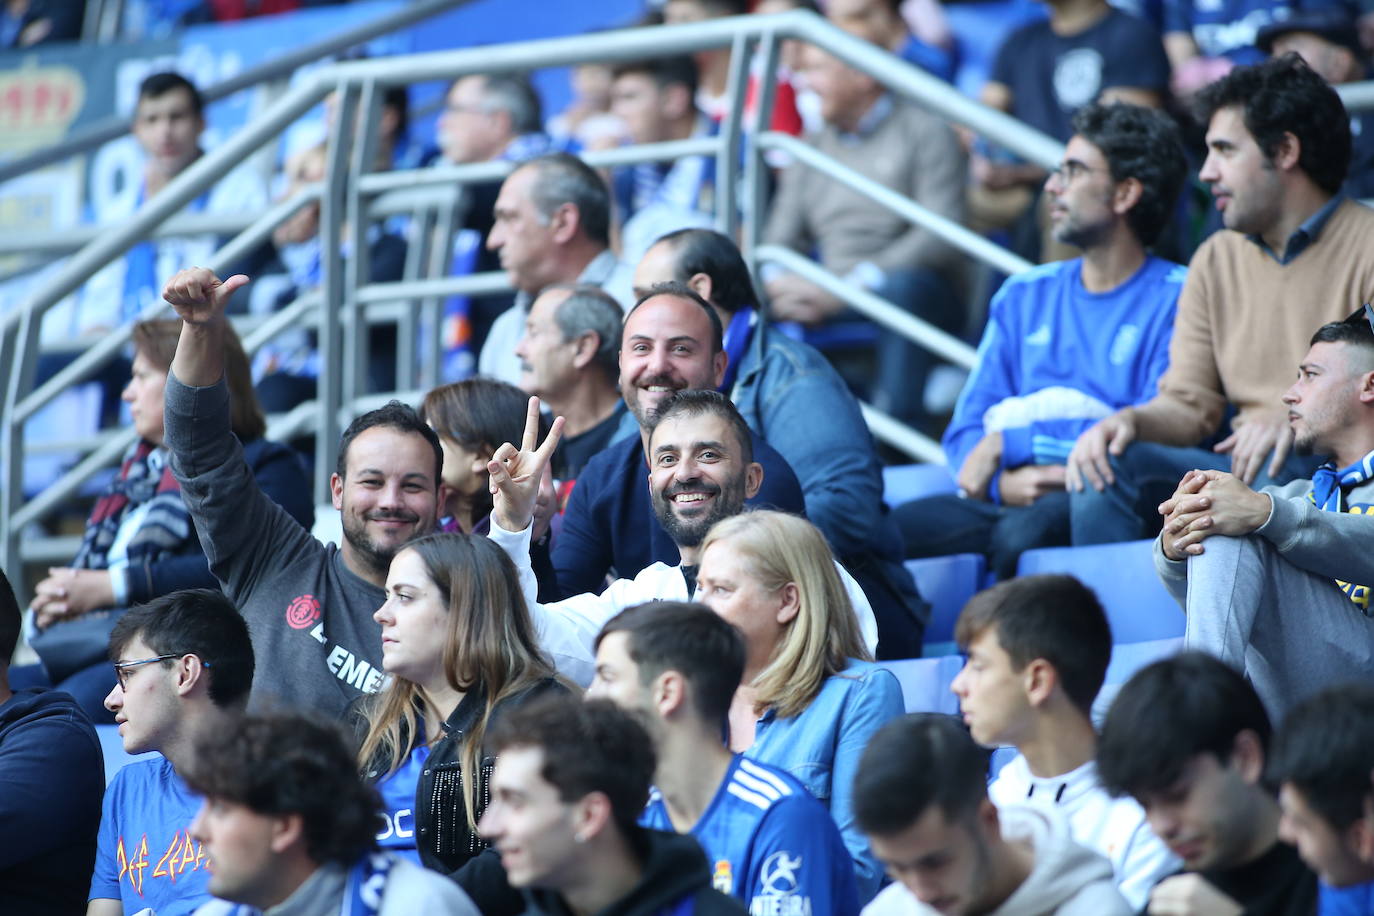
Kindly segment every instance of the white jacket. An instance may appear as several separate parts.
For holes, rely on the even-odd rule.
[[[514,561],[519,576],[523,595],[531,611],[541,644],[561,674],[585,687],[591,683],[595,670],[595,638],[607,621],[624,609],[655,600],[688,601],[695,597],[687,594],[686,578],[679,567],[657,562],[643,569],[632,579],[620,579],[613,582],[600,594],[586,593],[545,605],[537,602],[537,583],[529,559],[530,526],[518,534],[505,531],[492,517],[489,535]],[[839,563],[836,567],[852,602],[864,643],[871,654],[877,645],[877,625],[871,606],[859,585]]]
[[[988,789],[989,797],[998,808],[1021,805],[1056,811],[1067,819],[1071,835],[1076,842],[1102,853],[1112,864],[1118,888],[1132,908],[1138,911],[1145,907],[1150,891],[1157,882],[1181,869],[1182,864],[1150,828],[1138,803],[1130,797],[1112,798],[1102,787],[1097,777],[1095,761],[1091,761],[1064,775],[1043,779],[1032,776],[1024,756],[1018,755],[1005,765]]]

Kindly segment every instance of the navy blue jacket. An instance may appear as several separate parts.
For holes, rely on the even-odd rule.
[[[648,490],[648,468],[639,434],[615,442],[589,461],[578,477],[566,510],[561,531],[554,539],[553,560],[561,597],[601,591],[608,573],[628,579],[652,563],[660,561],[672,566],[680,563],[679,549],[655,517]],[[786,460],[756,434],[752,434],[754,460],[765,469],[760,491],[747,505],[754,507],[767,507],[805,516],[805,503],[801,485]]]
[[[94,863],[104,784],[103,756],[93,726],[69,694],[42,688],[20,690],[0,706],[0,822],[6,828],[0,840],[0,907],[8,916],[83,914]]]

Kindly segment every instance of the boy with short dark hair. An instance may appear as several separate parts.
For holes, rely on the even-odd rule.
[[[1122,687],[1105,719],[1098,744],[1098,772],[1104,786],[1114,794],[1130,794],[1141,804],[1152,829],[1183,862],[1185,872],[1162,880],[1150,894],[1152,912],[1185,912],[1188,905],[1205,912],[1262,913],[1274,916],[1310,916],[1316,903],[1316,880],[1292,847],[1279,840],[1279,805],[1263,777],[1271,734],[1269,717],[1251,684],[1215,657],[1188,651],[1143,668]]]
[[[1075,841],[1103,853],[1112,863],[1119,890],[1133,908],[1142,908],[1153,885],[1178,869],[1178,861],[1149,829],[1139,805],[1129,798],[1112,798],[1100,784],[1094,759],[1098,740],[1090,717],[1093,701],[1101,687],[1112,651],[1112,636],[1103,609],[1092,591],[1070,576],[1046,575],[1013,579],[973,596],[960,616],[954,633],[968,660],[951,686],[974,738],[984,746],[1013,745],[1019,753],[988,787],[989,796],[998,807],[1023,803],[1065,816]]]

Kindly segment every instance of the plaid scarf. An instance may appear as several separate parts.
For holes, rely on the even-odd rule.
[[[137,530],[128,541],[126,555],[130,566],[145,565],[180,550],[194,534],[189,513],[182,500],[179,487],[168,465],[168,452],[141,438],[127,451],[119,474],[95,504],[81,545],[72,564],[75,568],[106,569],[110,564],[109,552],[129,511],[147,506],[147,510]]]

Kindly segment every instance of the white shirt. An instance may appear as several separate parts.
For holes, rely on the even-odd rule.
[[[504,550],[516,566],[525,600],[530,609],[543,648],[551,657],[560,673],[585,687],[590,684],[595,672],[595,639],[606,622],[624,609],[648,602],[665,600],[686,601],[696,598],[688,595],[686,579],[680,567],[657,562],[643,569],[632,579],[620,579],[613,582],[600,594],[586,593],[548,604],[537,602],[537,583],[529,559],[530,526],[518,534],[503,530],[493,516],[488,536]],[[871,654],[877,643],[877,625],[871,606],[860,586],[839,563],[835,565],[853,605],[864,643]]]
[[[999,809],[1006,806],[1025,805],[1045,810],[1056,810],[1067,819],[1071,835],[1076,842],[1100,852],[1111,861],[1119,891],[1136,912],[1143,909],[1154,885],[1165,877],[1178,871],[1183,865],[1147,825],[1142,807],[1131,797],[1113,798],[1102,787],[1096,774],[1096,764],[1093,760],[1064,775],[1043,779],[1031,775],[1025,757],[1019,754],[1005,765],[988,789],[989,797]]]

